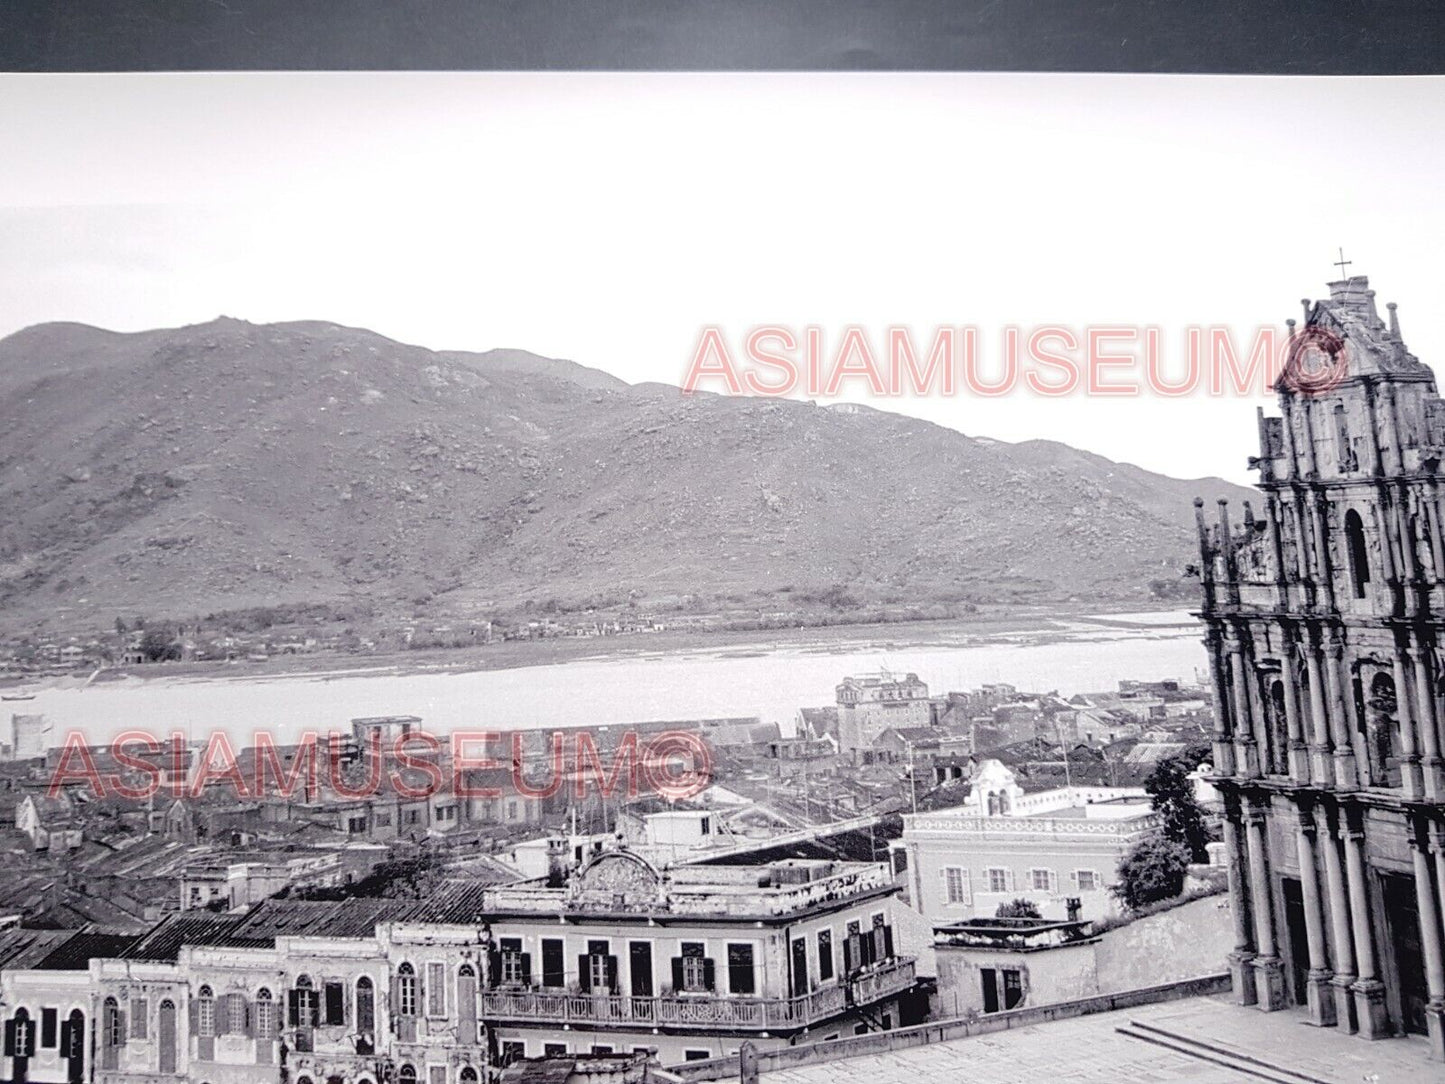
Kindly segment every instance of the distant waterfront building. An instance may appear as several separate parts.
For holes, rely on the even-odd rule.
[[[11,715],[9,733],[7,737],[12,759],[19,761],[44,757],[49,746],[51,727],[47,718],[40,714],[20,714],[16,713]]]
[[[883,672],[847,678],[836,688],[839,744],[843,751],[857,753],[871,748],[878,737],[887,730],[930,726],[932,710],[927,687],[913,672],[900,677]]]
[[[936,926],[964,919],[993,917],[999,905],[1020,898],[1033,902],[1045,918],[1060,920],[1094,919],[1119,913],[1120,904],[1108,889],[1116,882],[1119,862],[1137,842],[1161,832],[1161,822],[1142,788],[1108,787],[1069,787],[1029,794],[1017,785],[1012,772],[996,760],[984,760],[973,776],[969,798],[958,807],[904,816],[904,832],[893,848],[905,852],[911,906]]]
[[[1303,327],[1292,327],[1291,357],[1278,391],[1281,417],[1260,417],[1260,502],[1232,521],[1223,501],[1214,527],[1199,513],[1205,639],[1216,696],[1214,756],[1236,903],[1236,947],[1230,958],[1236,996],[1265,1010],[1307,1004],[1311,1022],[1377,1037],[1405,1032],[1427,1034],[1435,1058],[1445,1057],[1445,960],[1441,914],[1445,881],[1445,769],[1441,753],[1445,553],[1439,482],[1445,445],[1445,409],[1432,372],[1405,349],[1393,303],[1383,320],[1364,275],[1329,283],[1329,298],[1304,304]]]

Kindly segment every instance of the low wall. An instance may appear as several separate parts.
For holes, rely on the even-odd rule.
[[[942,1020],[910,1027],[758,1052],[758,1072],[763,1073],[864,1055],[877,1054],[1093,1014],[1131,1008],[1143,1005],[1226,992],[1231,988],[1228,973],[1206,975],[1140,989],[967,1018]],[[689,1062],[668,1067],[667,1072],[682,1081],[693,1082],[731,1079],[740,1075],[737,1056]]]

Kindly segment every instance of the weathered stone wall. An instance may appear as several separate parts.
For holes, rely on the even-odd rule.
[[[1226,957],[1233,947],[1233,927],[1228,894],[1205,897],[1162,913],[1146,917],[1105,933],[1095,946],[1098,992],[1105,994],[1151,986],[1219,972],[1226,967]]]

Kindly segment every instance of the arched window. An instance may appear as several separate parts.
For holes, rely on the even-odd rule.
[[[410,1063],[404,1063],[399,1070],[399,1080],[404,1084],[415,1084],[417,1078],[416,1067]]]
[[[112,1047],[121,1045],[124,1040],[122,1034],[119,1008],[116,997],[107,997],[103,1005],[103,1037],[105,1045]]]
[[[304,1027],[316,1027],[319,1022],[319,997],[309,977],[304,974],[297,977],[293,990],[290,993],[290,1004],[288,1008],[289,1022],[291,1026]]]
[[[69,1027],[65,1032],[59,1053],[61,1057],[70,1058],[77,1058],[82,1056],[85,1048],[85,1016],[81,1009],[76,1008],[70,1013],[68,1019]]]
[[[198,1004],[197,1017],[198,1035],[203,1038],[215,1036],[215,1002],[212,988],[203,985],[198,992]]]
[[[461,1084],[477,1084],[478,1079],[478,1075],[475,1069],[469,1066],[461,1068],[459,1079]]]
[[[1345,515],[1345,530],[1349,559],[1349,563],[1355,597],[1363,599],[1366,595],[1366,587],[1370,581],[1370,571],[1362,519],[1356,510],[1350,508]]]
[[[417,992],[417,980],[414,968],[408,963],[402,963],[398,968],[398,1014],[404,1016],[417,1016],[418,1003]]]
[[[159,1003],[157,1017],[157,1041],[160,1073],[171,1074],[175,1073],[177,1064],[177,1037],[176,1004],[167,997]]]
[[[108,996],[102,1004],[101,1017],[101,1068],[114,1069],[118,1066],[118,1051],[123,1042],[123,1027],[118,1002],[114,996]]]
[[[368,976],[363,976],[357,981],[356,993],[357,1030],[366,1035],[375,1031],[374,987],[372,981]]]
[[[17,1058],[27,1058],[33,1056],[35,1047],[34,1036],[34,1023],[30,1018],[27,1008],[21,1007],[15,1011],[12,1023],[13,1031],[13,1056]]]
[[[267,988],[261,988],[257,993],[255,1005],[256,1017],[256,1038],[264,1040],[270,1040],[275,1038],[277,1033],[277,1023],[276,1006],[272,992]]]

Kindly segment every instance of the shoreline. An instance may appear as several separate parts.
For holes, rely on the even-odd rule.
[[[322,682],[368,678],[440,676],[538,669],[575,664],[639,664],[663,660],[733,660],[793,656],[801,658],[876,650],[881,656],[890,651],[981,648],[989,646],[1038,647],[1052,643],[1173,637],[1198,623],[1186,609],[1117,613],[1045,613],[914,622],[823,626],[777,630],[667,631],[614,639],[573,637],[526,641],[505,641],[468,648],[429,648],[378,655],[289,655],[258,662],[170,662],[127,667],[108,667],[94,673],[7,678],[0,689],[61,690],[180,687],[213,684],[239,686],[261,683]],[[17,713],[29,701],[13,701]]]

